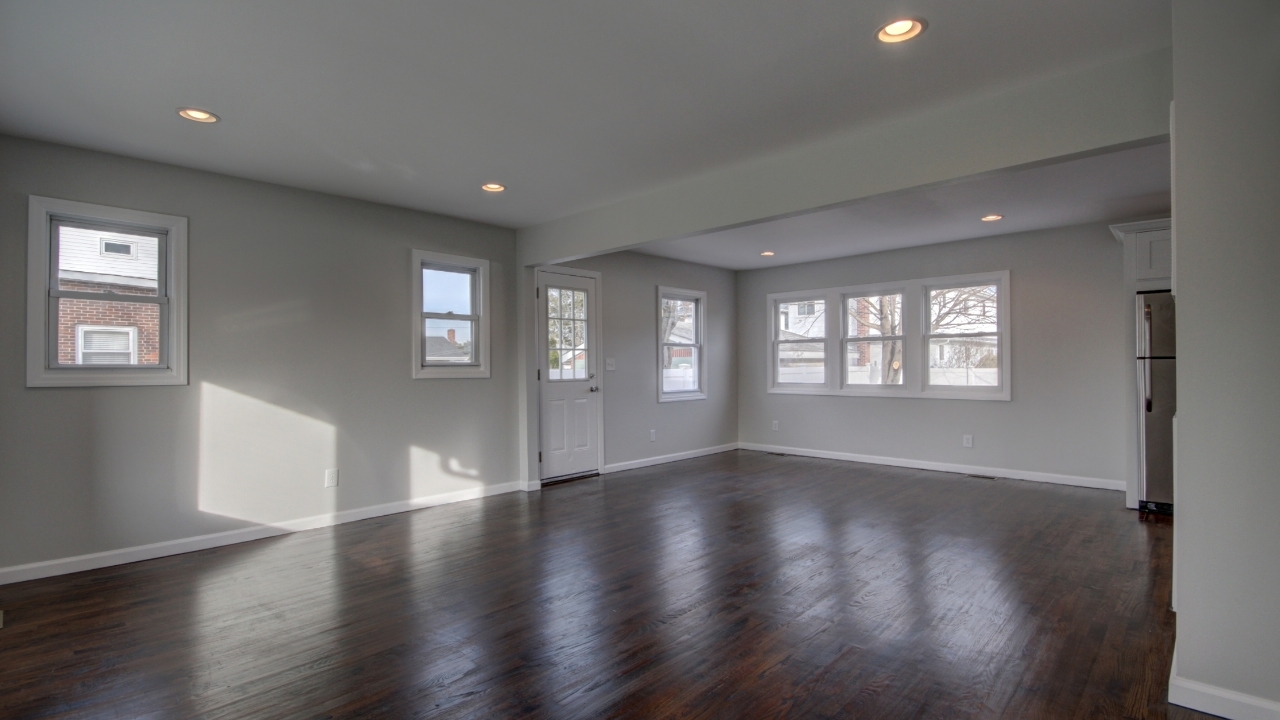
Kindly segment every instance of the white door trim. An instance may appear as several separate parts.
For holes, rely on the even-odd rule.
[[[590,311],[596,320],[593,324],[596,332],[597,357],[601,367],[596,374],[597,385],[600,389],[597,395],[597,426],[598,450],[597,471],[603,474],[605,467],[604,401],[605,386],[603,364],[605,341],[602,309],[603,277],[601,272],[561,266],[541,266],[535,268],[534,284],[538,291],[543,287],[545,274],[567,275],[592,279],[595,283],[596,290],[590,302]],[[542,384],[540,379],[537,384],[537,407],[532,416],[538,427],[538,453],[543,448],[541,423],[542,401]],[[547,353],[545,333],[535,329],[537,354],[535,367],[540,370]],[[535,304],[535,328],[541,327],[544,298],[539,297]],[[541,468],[539,463],[538,472],[533,475],[541,482]]]

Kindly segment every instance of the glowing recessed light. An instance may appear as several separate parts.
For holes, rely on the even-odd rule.
[[[770,257],[775,255],[776,254],[772,251],[765,251],[760,253],[761,256]]]
[[[916,37],[927,27],[927,23],[922,19],[902,19],[884,25],[878,31],[877,36],[880,41],[888,43],[897,43]]]
[[[494,193],[502,192],[505,190],[505,186],[495,183],[488,183],[481,186],[484,191]]]
[[[982,217],[981,220],[984,222],[994,222],[1003,219],[1003,215],[997,214],[990,214]]]
[[[218,122],[220,118],[212,113],[194,108],[180,108],[177,112],[183,118],[197,122],[206,123],[213,123]]]

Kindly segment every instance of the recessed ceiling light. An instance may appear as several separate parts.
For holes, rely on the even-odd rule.
[[[901,19],[882,26],[878,31],[877,36],[880,41],[888,43],[897,43],[916,37],[927,27],[927,23],[922,19]]]
[[[982,217],[981,220],[984,222],[994,222],[1003,219],[1003,215],[997,214],[990,214]]]
[[[772,251],[765,251],[760,253],[761,256],[770,257],[775,255],[776,254]]]
[[[505,186],[495,183],[488,183],[483,185],[482,184],[482,189],[488,192],[497,193],[505,191]]]
[[[206,123],[213,123],[218,122],[220,118],[212,113],[194,108],[180,108],[177,112],[183,118],[197,122]]]

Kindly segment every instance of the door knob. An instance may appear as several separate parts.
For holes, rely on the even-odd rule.
[[[589,388],[590,393],[591,392],[598,392],[599,388],[597,386],[593,386]]]

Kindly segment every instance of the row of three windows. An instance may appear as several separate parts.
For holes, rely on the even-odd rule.
[[[805,392],[1008,399],[1007,304],[1007,272],[988,275],[941,278],[877,285],[771,295],[771,390],[777,392]]]

